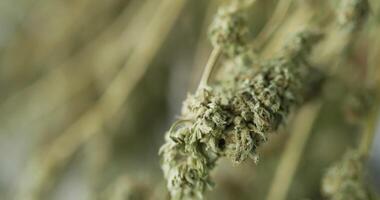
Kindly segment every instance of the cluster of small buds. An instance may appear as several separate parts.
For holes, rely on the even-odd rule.
[[[322,181],[322,192],[328,199],[333,200],[348,200],[346,199],[355,200],[369,200],[369,195],[364,183],[363,178],[363,158],[358,152],[351,150],[345,154],[342,160],[330,168],[325,175]]]
[[[369,5],[368,0],[342,0],[341,4],[339,8],[338,15],[337,17],[338,23],[342,28],[346,28],[347,30],[352,31],[356,30],[358,26],[359,26],[364,22],[367,17],[369,13]]]
[[[291,106],[296,105],[296,101],[300,101],[302,95],[298,96],[298,94],[301,84],[296,83],[302,79],[294,69],[292,65],[284,60],[276,59],[271,62],[263,62],[260,72],[251,76],[247,74],[238,78],[238,82],[237,87],[231,100],[231,109],[234,114],[233,126],[233,130],[229,131],[225,134],[226,140],[226,155],[235,163],[239,163],[243,161],[249,156],[257,159],[256,149],[259,145],[267,140],[267,134],[276,130],[287,116]]]
[[[201,199],[206,188],[210,188],[212,184],[209,177],[210,171],[214,166],[216,161],[220,156],[220,141],[216,140],[220,138],[229,123],[229,114],[226,110],[226,106],[218,96],[214,89],[208,88],[204,88],[188,98],[184,103],[183,112],[181,118],[171,128],[166,136],[166,143],[161,147],[160,152],[163,158],[162,167],[164,175],[168,182],[167,186],[170,192],[172,199],[192,199],[196,198]]]
[[[248,35],[248,29],[246,20],[241,11],[241,10],[249,5],[249,3],[243,4],[239,4],[229,4],[218,9],[217,13],[211,25],[210,24],[209,34],[210,40],[214,48],[221,48],[222,52],[231,57],[232,57],[246,51],[247,47],[246,47]]]
[[[171,128],[166,135],[166,142],[159,151],[162,156],[162,167],[172,199],[201,199],[205,190],[212,185],[209,173],[215,166],[217,160],[221,157],[227,157],[237,164],[250,157],[257,161],[258,157],[256,150],[261,144],[267,140],[268,134],[277,130],[280,124],[284,123],[288,117],[289,111],[305,99],[308,91],[311,86],[314,74],[312,68],[297,56],[292,57],[285,53],[280,57],[266,61],[258,62],[260,67],[256,69],[245,66],[235,66],[239,69],[242,69],[242,73],[236,73],[235,77],[225,82],[221,81],[213,86],[198,90],[195,95],[190,95],[184,103],[182,114],[180,118]],[[299,36],[305,34],[297,34],[294,40],[299,41]],[[315,36],[310,34],[310,40]],[[292,41],[285,46],[291,46]],[[303,47],[298,50],[303,51]],[[243,62],[246,64],[251,62]]]

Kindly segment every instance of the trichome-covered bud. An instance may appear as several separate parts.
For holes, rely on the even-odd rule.
[[[221,150],[223,144],[218,140],[221,136],[229,123],[230,118],[226,108],[228,102],[223,102],[224,100],[218,94],[215,89],[205,88],[200,90],[194,95],[188,97],[184,104],[181,119],[176,122],[166,134],[166,144],[161,147],[160,152],[162,156],[162,167],[172,199],[201,199],[206,188],[210,188],[212,184],[209,177],[210,171],[214,166],[216,161],[220,156]]]
[[[353,31],[357,29],[365,20],[367,17],[369,13],[369,5],[368,0],[342,0],[337,15],[338,24],[343,28],[348,30],[349,31]]]
[[[344,155],[343,159],[329,168],[322,181],[322,192],[328,199],[333,200],[368,200],[369,196],[368,192],[363,180],[363,157],[356,151],[351,150]]]
[[[301,62],[297,62],[284,57],[279,57],[262,62],[259,71],[252,69],[250,74],[246,72],[237,78],[237,86],[230,101],[231,102],[230,109],[235,117],[229,130],[224,134],[226,139],[226,155],[235,163],[239,163],[245,160],[246,158],[251,157],[257,160],[258,156],[256,151],[259,146],[267,140],[268,134],[277,130],[280,125],[287,121],[288,117],[290,111],[305,100],[311,92],[311,88],[315,88],[315,84],[321,84],[313,76],[320,74],[315,74],[316,70]]]
[[[231,5],[224,6],[218,9],[217,13],[213,21],[210,26],[209,33],[210,40],[214,48],[220,48],[222,51],[224,53],[231,57],[243,52],[246,51],[247,38],[248,34],[248,30],[247,23],[245,18],[241,12],[241,7],[239,7],[234,4],[229,4]]]
[[[243,66],[235,66],[242,71],[231,74],[233,77],[226,80],[221,79],[211,87],[201,88],[194,95],[190,95],[184,103],[181,117],[166,134],[166,142],[159,151],[162,157],[162,167],[172,199],[201,199],[205,190],[211,187],[210,172],[215,166],[217,160],[221,157],[228,157],[233,163],[237,164],[249,158],[258,159],[257,148],[266,141],[270,133],[276,131],[280,125],[287,121],[290,111],[305,100],[310,90],[315,71],[299,56],[294,57],[282,54],[278,58],[274,58],[267,61],[259,61],[255,62],[247,60],[243,62]],[[303,41],[300,46],[298,52],[303,52],[302,48],[310,41]],[[245,66],[251,63],[255,63],[256,68]],[[313,37],[304,37],[306,40]]]

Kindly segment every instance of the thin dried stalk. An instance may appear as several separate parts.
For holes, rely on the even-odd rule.
[[[200,83],[198,87],[198,91],[199,90],[203,88],[207,87],[210,78],[211,72],[212,74],[213,69],[217,63],[219,56],[220,58],[221,53],[221,49],[218,47],[216,48],[214,48],[210,55],[209,59],[207,63],[201,78]]]
[[[192,66],[192,74],[189,76],[191,77],[190,82],[190,86],[189,90],[195,89],[194,86],[199,85],[200,79],[199,81],[199,77],[201,77],[203,68],[204,68],[203,63],[207,61],[209,56],[208,55],[210,50],[209,45],[207,41],[207,37],[206,33],[209,25],[210,20],[211,20],[219,2],[216,0],[210,0],[207,5],[207,7],[204,19],[202,23],[201,31],[201,34],[197,41],[197,43],[194,58],[194,62]]]
[[[376,131],[376,127],[379,117],[380,106],[379,103],[375,103],[365,124],[363,133],[359,147],[359,151],[364,157],[368,158],[373,142],[375,135]],[[379,101],[379,98],[377,98],[377,101]]]
[[[1,112],[7,114],[0,122],[2,127],[6,127],[8,132],[17,132],[17,128],[21,125],[18,123],[14,124],[14,122],[22,121],[26,123],[22,126],[30,125],[30,123],[39,123],[34,121],[50,113],[60,106],[66,103],[74,96],[87,90],[90,85],[93,78],[88,72],[89,68],[107,78],[106,84],[108,85],[109,79],[114,76],[125,57],[129,55],[135,44],[136,38],[140,36],[139,32],[144,29],[145,17],[157,7],[157,1],[149,1],[145,3],[132,20],[128,20],[131,16],[132,11],[136,7],[126,7],[121,16],[107,29],[97,38],[92,41],[87,45],[75,56],[65,61],[35,83],[14,95],[7,98],[0,106]],[[19,107],[22,112],[21,117],[14,109]],[[40,108],[37,113],[32,108]],[[28,100],[28,104],[24,104],[25,100]],[[130,26],[125,24],[130,21]]]
[[[265,45],[276,30],[286,18],[286,16],[290,8],[293,1],[294,0],[280,0],[277,4],[277,5],[271,17],[264,27],[257,36],[254,41],[253,46],[258,49],[262,49],[264,45]]]
[[[182,0],[175,0],[171,1],[165,1],[158,7],[154,16],[147,26],[141,38],[144,38],[134,50],[132,54],[125,64],[124,68],[119,72],[99,101],[86,112],[73,124],[63,132],[61,136],[56,139],[46,148],[44,152],[34,159],[31,163],[31,175],[35,176],[31,183],[22,188],[19,199],[38,199],[41,194],[46,188],[48,183],[54,176],[58,169],[65,165],[67,161],[78,149],[84,142],[98,134],[102,133],[102,127],[113,118],[115,113],[119,110],[132,90],[139,81],[146,71],[152,59],[153,59],[160,47],[183,7],[186,2]]]
[[[311,134],[313,125],[319,113],[322,103],[321,101],[317,101],[303,107],[299,112],[294,121],[295,126],[293,129],[283,154],[274,176],[275,177],[271,185],[268,193],[267,200],[282,200],[286,199],[291,184],[298,165],[307,143],[308,139]],[[298,123],[296,122],[302,121],[302,123]]]
[[[281,48],[288,37],[294,33],[295,31],[304,29],[306,24],[315,24],[311,22],[313,18],[318,12],[306,4],[298,3],[297,5],[298,7],[291,13],[286,18],[273,34],[270,40],[266,43],[265,47],[261,49],[260,55],[264,58],[268,58],[272,57],[273,52],[277,49]]]

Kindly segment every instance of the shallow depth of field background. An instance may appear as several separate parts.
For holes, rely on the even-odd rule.
[[[180,112],[181,104],[188,93],[196,89],[204,65],[211,50],[207,37],[207,28],[218,5],[224,1],[210,0],[94,0],[0,0],[0,199],[25,199],[37,195],[39,199],[65,200],[120,199],[167,199],[167,192],[159,163],[158,149],[163,142],[165,132]],[[317,120],[288,195],[288,199],[321,199],[320,180],[327,167],[340,158],[345,151],[356,146],[359,141],[361,126],[347,119],[344,106],[347,99],[347,86],[337,81],[322,92],[325,103]],[[206,195],[207,199],[264,199],[291,130],[285,126],[278,134],[272,135],[270,141],[262,148],[260,162],[256,165],[250,160],[239,166],[233,166],[228,160],[222,160],[213,175],[217,187]],[[358,85],[349,80],[357,80],[370,54],[378,57],[375,63],[380,63],[380,1],[371,0],[372,13],[369,21],[360,35],[348,65],[340,74],[349,84]],[[289,5],[281,24],[296,11],[298,4],[313,4],[313,9],[326,12],[334,6],[336,1],[288,0],[258,0],[249,13],[250,30],[254,39],[268,21],[277,5]],[[380,188],[380,134],[377,134],[367,177],[373,188]],[[49,170],[48,176],[41,179],[40,174],[45,170]],[[59,156],[57,164],[52,164],[55,155]],[[44,187],[36,189],[40,183]]]

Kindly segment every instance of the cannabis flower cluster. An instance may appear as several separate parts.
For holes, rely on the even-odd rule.
[[[247,6],[236,6],[232,5],[221,7],[218,11],[209,29],[209,34],[212,45],[216,48],[221,48],[224,53],[232,57],[242,53],[246,51],[246,47],[248,35],[248,29],[246,19],[241,11]]]
[[[343,159],[331,167],[327,172],[324,177],[322,181],[322,192],[331,200],[366,200],[370,199],[368,192],[365,185],[363,181],[363,157],[357,152],[352,150],[348,152],[344,155]]]
[[[256,148],[267,140],[268,133],[275,131],[287,118],[291,108],[299,104],[307,97],[309,90],[317,82],[311,83],[316,71],[301,61],[287,57],[280,57],[272,60],[262,62],[260,70],[256,72],[252,69],[250,73],[245,73],[235,77],[235,83],[228,86],[221,84],[199,90],[196,94],[188,97],[184,104],[182,115],[169,131],[166,136],[166,142],[160,150],[163,159],[162,166],[165,176],[168,181],[168,187],[172,197],[178,199],[189,197],[196,197],[201,198],[204,191],[212,185],[209,174],[218,159],[223,156],[227,156],[235,163],[239,163],[250,157],[257,159]]]
[[[213,185],[209,174],[216,165],[216,161],[223,156],[231,159],[233,163],[237,164],[245,160],[249,157],[258,160],[257,148],[268,139],[268,134],[277,130],[280,125],[286,121],[292,108],[301,103],[309,96],[311,90],[320,83],[320,74],[307,63],[305,56],[310,50],[311,46],[321,38],[321,33],[309,30],[305,30],[298,33],[286,44],[280,56],[266,61],[252,61],[247,63],[256,63],[259,67],[245,66],[233,66],[242,72],[234,74],[227,80],[221,80],[213,85],[199,89],[194,95],[190,95],[184,103],[181,117],[172,126],[166,135],[166,142],[159,151],[162,158],[162,167],[172,199],[201,199],[205,190]],[[225,20],[227,25],[221,31],[227,33],[214,33],[211,41],[226,51],[228,56],[236,54],[235,58],[239,58],[239,52],[233,46],[241,47],[245,45],[236,44],[240,41],[240,33],[235,33],[231,22],[235,23],[235,14],[222,14],[217,20],[217,24],[222,24]],[[217,30],[216,26],[211,26],[211,30]],[[235,30],[239,32],[246,28],[239,28]],[[224,41],[233,41],[236,43],[229,43]]]

